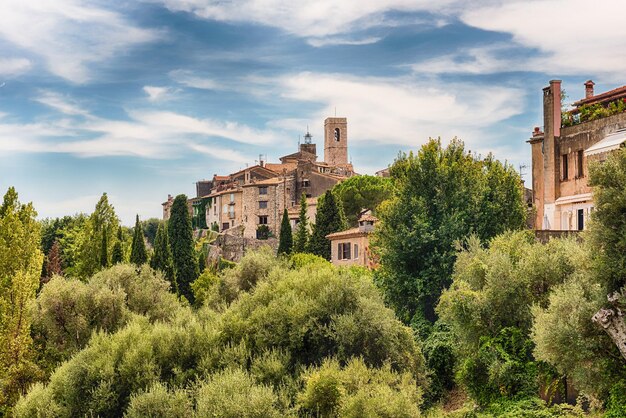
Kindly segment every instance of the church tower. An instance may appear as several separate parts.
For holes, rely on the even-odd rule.
[[[347,129],[347,118],[330,117],[325,120],[324,127],[325,132],[324,153],[324,161],[330,165],[335,166],[347,165],[348,161],[347,140],[348,142]]]

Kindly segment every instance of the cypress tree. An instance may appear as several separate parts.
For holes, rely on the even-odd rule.
[[[173,259],[174,268],[179,295],[186,297],[189,302],[193,303],[193,296],[191,285],[199,275],[197,260],[194,253],[194,249],[191,220],[187,205],[187,199],[186,195],[182,194],[177,196],[173,202],[168,223],[168,233]]]
[[[283,214],[280,231],[279,239],[278,254],[291,254],[293,247],[293,237],[287,209],[285,207]]]
[[[105,268],[108,267],[108,247],[107,232],[106,228],[103,228],[102,233],[101,253],[100,254],[100,265]]]
[[[112,252],[112,259],[111,261],[113,265],[118,264],[123,262],[124,255],[123,252],[122,243],[123,239],[122,234],[122,230],[121,225],[118,229],[117,235],[117,239],[114,245]]]
[[[142,227],[139,221],[138,215],[136,215],[136,224],[135,224],[130,257],[130,262],[139,266],[147,262],[148,258],[146,249],[145,244],[145,240]]]
[[[331,258],[331,242],[325,237],[329,234],[341,231],[345,229],[345,220],[339,203],[332,192],[329,189],[322,198],[318,202],[318,206],[316,214],[316,222],[313,228],[313,232],[309,244],[309,251],[314,254],[330,260]]]
[[[170,281],[172,290],[178,294],[178,290],[174,271],[173,260],[168,235],[165,224],[161,223],[158,227],[154,243],[154,252],[149,264],[153,269],[161,271],[164,275],[166,279]]]
[[[300,204],[299,220],[296,226],[296,230],[294,240],[294,245],[293,250],[297,253],[301,253],[306,251],[309,239],[308,221],[307,212],[307,204],[306,195],[303,193],[301,197]]]

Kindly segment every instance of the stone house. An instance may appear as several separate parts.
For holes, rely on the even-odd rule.
[[[357,265],[371,268],[375,267],[375,262],[372,256],[369,246],[369,240],[370,234],[374,231],[375,223],[379,220],[372,215],[370,211],[365,211],[358,220],[359,226],[348,230],[330,234],[325,237],[331,241],[331,262],[336,265],[340,266]]]
[[[324,126],[324,161],[318,161],[317,150],[310,134],[306,133],[304,143],[299,144],[297,152],[280,157],[280,163],[269,163],[260,158],[258,164],[225,176],[214,175],[212,181],[202,180],[197,189],[209,194],[191,199],[195,202],[198,198],[207,199],[206,212],[206,221],[208,228],[217,223],[220,233],[238,226],[243,226],[243,234],[245,238],[256,238],[258,228],[262,225],[267,225],[273,236],[278,236],[283,212],[286,207],[294,227],[298,217],[300,196],[304,193],[307,197],[309,221],[314,224],[317,198],[342,180],[354,175],[353,167],[348,161],[347,118],[326,118]],[[167,201],[163,211],[165,220]]]
[[[536,212],[534,227],[539,230],[584,230],[593,209],[592,190],[588,183],[589,178],[588,165],[595,161],[604,161],[610,152],[623,146],[626,140],[626,86],[595,95],[592,80],[585,82],[585,98],[574,103],[572,110],[563,113],[561,101],[561,80],[551,80],[549,86],[543,89],[543,101],[544,131],[537,126],[528,142],[531,146],[533,202]]]

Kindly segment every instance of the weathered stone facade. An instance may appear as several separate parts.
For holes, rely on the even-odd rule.
[[[283,213],[285,207],[294,228],[298,217],[300,197],[304,193],[307,198],[308,207],[307,211],[310,223],[315,223],[316,202],[318,197],[344,179],[354,175],[353,168],[348,162],[347,139],[347,118],[328,118],[325,122],[325,144],[324,151],[325,161],[318,161],[316,144],[312,143],[310,134],[305,135],[305,142],[300,144],[297,152],[280,157],[280,163],[267,163],[260,158],[259,164],[226,176],[214,175],[212,180],[203,180],[197,183],[197,190],[205,192],[210,184],[210,193],[201,197],[210,201],[206,206],[206,223],[209,228],[216,224],[220,232],[241,226],[243,239],[256,239],[259,225],[267,225],[272,236],[278,237]],[[166,214],[167,201],[164,205],[164,219]]]
[[[606,158],[607,153],[621,144],[612,147],[594,149],[613,134],[626,127],[626,113],[620,113],[594,120],[582,122],[571,126],[562,126],[561,101],[561,81],[555,79],[543,90],[544,132],[536,127],[530,140],[532,156],[532,169],[533,201],[536,211],[535,228],[543,230],[585,230],[590,213],[593,209],[592,190],[588,183],[588,164],[593,161],[600,161]],[[616,89],[610,96],[605,93],[597,96],[593,96],[593,83],[588,81],[585,85],[585,98],[574,104],[581,106],[574,109],[572,113],[577,113],[583,105],[598,104],[603,105],[609,100],[623,100],[626,95],[626,88]]]

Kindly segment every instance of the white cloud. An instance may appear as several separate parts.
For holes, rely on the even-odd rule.
[[[14,45],[40,57],[49,71],[73,82],[82,83],[90,80],[88,65],[104,61],[134,45],[152,41],[157,38],[157,33],[151,30],[138,28],[118,13],[101,8],[95,5],[102,2],[73,0],[39,0],[35,1],[13,0],[3,0],[0,4],[0,36]]]
[[[311,38],[307,40],[310,45],[316,47],[332,46],[337,45],[366,45],[376,43],[382,39],[381,37],[368,37],[357,39],[350,38],[344,37],[323,37],[321,38]]]
[[[541,52],[528,61],[516,60],[506,60],[502,63],[481,62],[496,71],[508,62],[523,70],[530,70],[564,75],[583,74],[596,74],[612,80],[623,80],[623,74],[626,69],[626,63],[621,52],[626,49],[626,27],[623,23],[623,17],[626,12],[626,4],[621,0],[605,0],[592,4],[583,0],[568,0],[526,1],[517,0],[493,5],[468,7],[459,15],[466,24],[485,30],[511,33],[514,42],[518,45],[536,49]]]
[[[35,98],[35,101],[50,107],[68,115],[80,115],[90,117],[90,115],[88,111],[80,107],[80,105],[73,100],[58,93],[48,90],[42,90],[39,97]]]
[[[193,88],[211,90],[215,90],[219,89],[218,83],[212,79],[204,77],[197,76],[194,72],[186,70],[178,69],[180,70],[174,70],[168,73],[171,79],[180,84]]]
[[[429,0],[319,0],[315,1],[305,0],[235,0],[219,2],[212,0],[153,0],[161,3],[171,10],[193,13],[202,18],[233,22],[247,21],[279,28],[293,35],[309,38],[317,38],[319,43],[321,38],[348,33],[356,28],[360,30],[380,26],[394,26],[398,22],[384,17],[385,13],[393,11],[408,12],[437,11],[454,2],[454,0],[440,0],[436,2]]]
[[[157,159],[167,159],[179,157],[184,151],[195,151],[227,161],[240,163],[252,160],[240,153],[216,144],[222,139],[226,139],[248,145],[263,146],[276,142],[277,136],[274,131],[254,128],[234,122],[195,118],[174,112],[146,110],[131,110],[127,112],[130,120],[114,120],[97,117],[82,109],[70,99],[50,91],[43,91],[35,100],[61,112],[69,117],[47,122],[19,123],[9,120],[7,114],[0,114],[0,151],[68,153],[84,157],[111,156],[132,156]]]
[[[172,94],[172,90],[168,87],[148,86],[143,86],[143,90],[148,96],[148,100],[155,102],[164,100],[168,98]]]
[[[504,86],[452,83],[446,83],[434,80],[427,81],[416,78],[391,79],[368,77],[356,77],[334,74],[303,73],[282,78],[278,88],[287,99],[320,103],[322,109],[313,117],[319,121],[335,113],[336,106],[338,116],[346,116],[349,121],[349,136],[351,144],[360,143],[366,147],[368,141],[386,144],[394,144],[416,148],[430,137],[441,137],[447,140],[455,136],[465,140],[472,150],[480,151],[489,146],[482,141],[485,133],[495,124],[520,113],[524,106],[524,90]],[[276,125],[289,126],[294,121],[288,120],[283,123],[279,121]]]
[[[21,74],[28,71],[32,66],[31,62],[27,59],[23,58],[0,58],[0,76],[13,76]]]
[[[411,65],[412,70],[416,73],[423,74],[471,74],[476,75],[497,73],[523,70],[527,71],[534,68],[533,64],[527,59],[515,57],[508,57],[504,58],[502,54],[512,50],[511,45],[498,44],[465,49],[458,53],[440,56]]]

